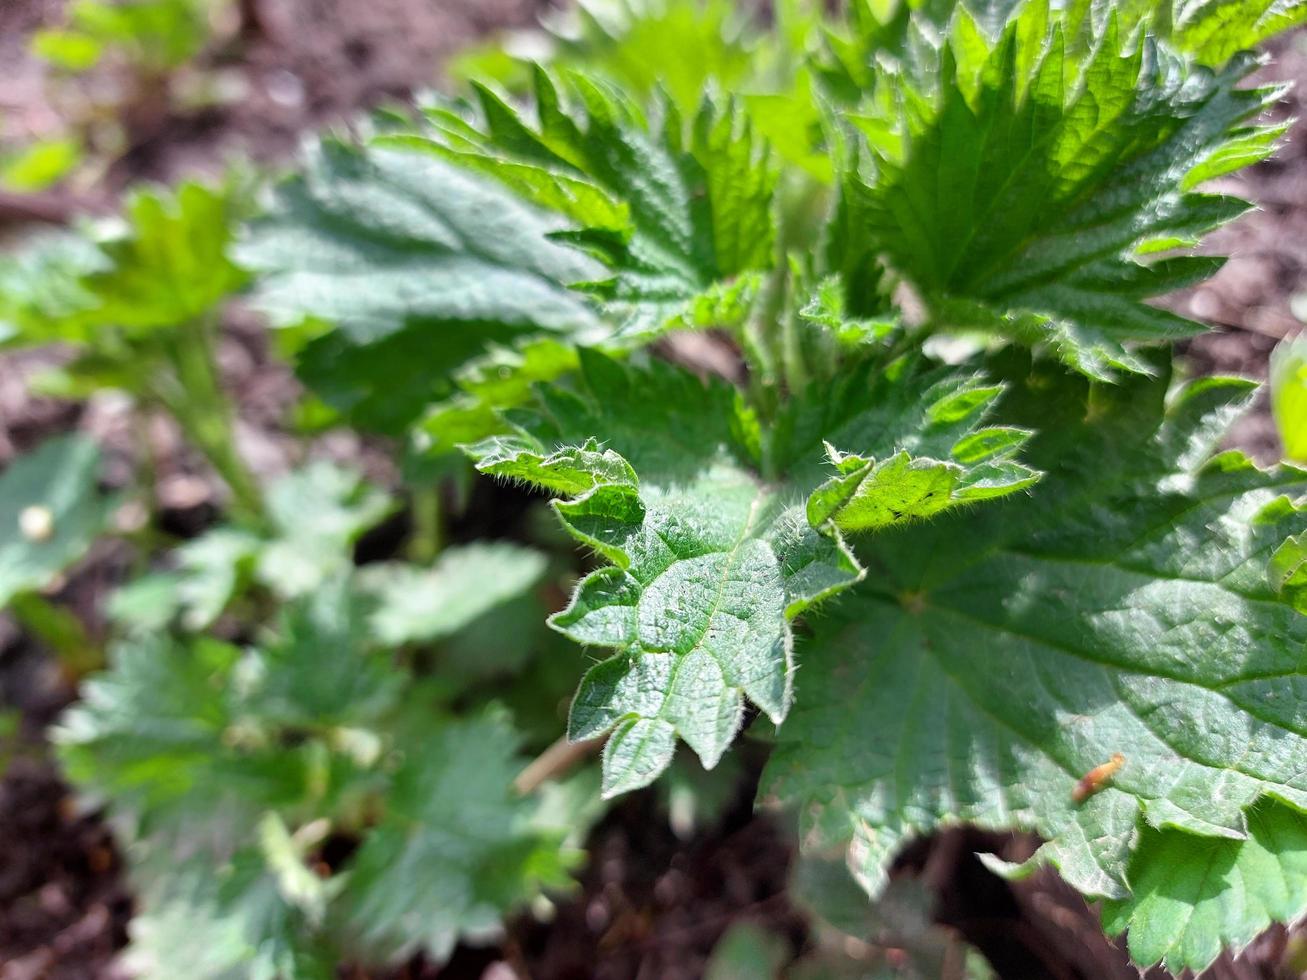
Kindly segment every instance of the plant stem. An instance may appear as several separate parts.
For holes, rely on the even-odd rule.
[[[417,564],[428,565],[443,551],[444,537],[441,491],[440,483],[421,485],[414,490],[412,500],[414,531],[409,548],[410,559]]]
[[[801,333],[797,315],[791,308],[783,312],[782,327],[782,347],[785,382],[790,393],[801,392],[807,388],[809,381],[809,373],[803,350]]]
[[[765,282],[744,331],[746,354],[754,362],[752,374],[757,378],[751,389],[755,406],[763,416],[769,416],[779,399],[778,388],[783,385],[790,393],[801,391],[808,385],[811,375],[805,353],[801,325],[792,308],[793,272],[791,256],[804,254],[816,248],[817,242],[813,230],[819,223],[816,219],[823,205],[825,189],[805,176],[790,175],[782,179],[778,189],[773,267]]]
[[[602,748],[604,741],[602,737],[571,743],[564,735],[554,742],[519,774],[512,785],[520,795],[529,795],[546,782],[559,777]]]
[[[12,596],[8,609],[26,631],[40,640],[54,653],[69,679],[75,681],[105,666],[104,651],[90,636],[81,620],[69,610],[56,605],[33,590]]]
[[[781,359],[778,353],[777,323],[786,293],[786,281],[788,270],[784,263],[778,263],[766,278],[744,330],[746,354],[750,362],[750,379],[756,408],[763,414],[769,414],[773,397],[772,392],[779,378]]]
[[[177,384],[155,384],[153,391],[158,401],[175,419],[188,439],[201,452],[232,493],[232,513],[240,520],[258,525],[263,519],[262,497],[258,484],[236,449],[232,407],[222,388],[216,363],[212,316],[205,316],[180,329],[165,339],[162,349]]]
[[[914,350],[920,349],[923,343],[933,332],[928,324],[915,327],[905,327],[902,334],[897,341],[884,351],[878,362],[879,367],[882,371],[900,357]]]

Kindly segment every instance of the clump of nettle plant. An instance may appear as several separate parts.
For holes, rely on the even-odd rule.
[[[1307,911],[1307,723],[1300,696],[1307,679],[1307,471],[1259,467],[1221,441],[1256,389],[1243,379],[1175,377],[1171,344],[1204,328],[1148,301],[1213,275],[1221,260],[1190,251],[1199,238],[1249,207],[1204,185],[1268,155],[1284,127],[1258,122],[1279,91],[1245,84],[1258,41],[1307,17],[1307,5],[1248,0],[892,5],[780,3],[765,28],[723,3],[595,4],[552,60],[434,103],[418,118],[387,113],[364,140],[323,140],[230,252],[311,393],[314,418],[399,438],[416,487],[469,458],[482,475],[537,487],[593,563],[544,632],[495,613],[491,631],[465,632],[472,620],[531,593],[548,563],[538,550],[504,545],[419,549],[415,561],[354,567],[348,546],[390,510],[385,497],[343,472],[319,466],[257,491],[220,449],[213,453],[241,505],[232,522],[189,544],[115,602],[124,637],[55,733],[71,776],[118,820],[145,897],[134,951],[199,975],[326,976],[341,957],[387,960],[483,937],[542,890],[562,886],[597,802],[665,780],[681,742],[711,771],[741,736],[770,747],[759,802],[796,814],[803,852],[842,861],[874,901],[904,841],[958,823],[1038,832],[1045,843],[1023,866],[989,863],[1014,878],[1047,864],[1091,900],[1139,964],[1196,969]],[[575,743],[604,738],[597,781],[552,763],[585,755],[554,751],[523,773],[519,750],[562,734],[546,682],[560,670],[581,675],[564,734]],[[731,379],[678,365],[652,348],[670,332],[713,329],[739,356]],[[183,388],[144,393],[187,423]],[[237,642],[210,629],[235,610],[250,624]],[[152,355],[180,380],[185,365],[165,342]],[[508,682],[487,688],[485,663],[507,665]],[[193,937],[201,927],[214,935],[203,965]]]

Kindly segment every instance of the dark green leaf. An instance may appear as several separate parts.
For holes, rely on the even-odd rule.
[[[1249,807],[1267,795],[1307,808],[1307,786],[1294,760],[1307,736],[1295,711],[1307,624],[1268,576],[1268,565],[1286,537],[1307,528],[1307,513],[1290,502],[1307,491],[1307,473],[1292,469],[1260,471],[1238,453],[1212,454],[1227,424],[1247,399],[1248,384],[1211,378],[1177,390],[1163,412],[1159,382],[1086,392],[1038,369],[1012,395],[1009,414],[1042,416],[1045,434],[1036,439],[1029,458],[1051,474],[1027,500],[868,538],[858,552],[869,570],[866,582],[802,651],[804,689],[771,765],[768,791],[802,807],[816,836],[854,842],[854,867],[870,890],[883,886],[888,860],[904,838],[956,820],[1037,830],[1049,841],[1039,853],[1085,894],[1124,898],[1134,883],[1132,861],[1154,862],[1147,827],[1171,828],[1194,846],[1171,851],[1167,874],[1187,875],[1205,860],[1213,840],[1247,841]],[[1229,925],[1229,941],[1252,939],[1254,916]],[[1199,970],[1211,959],[1204,952],[1174,960]],[[1139,946],[1151,959],[1162,951],[1151,938]]]
[[[550,622],[579,643],[612,648],[618,652],[589,670],[573,703],[568,735],[577,740],[613,731],[604,754],[606,796],[647,785],[670,763],[678,736],[692,746],[707,768],[716,764],[742,724],[746,696],[779,724],[788,713],[793,698],[790,620],[810,605],[852,584],[862,573],[839,536],[841,521],[857,529],[873,492],[858,485],[831,487],[821,448],[823,438],[864,446],[879,454],[956,452],[999,390],[966,378],[935,384],[905,363],[874,383],[866,371],[854,373],[834,390],[813,390],[776,429],[763,432],[734,389],[656,362],[638,370],[592,353],[582,353],[582,390],[544,389],[535,410],[516,413],[519,435],[488,440],[470,450],[482,472],[539,485],[565,497],[554,505],[570,533],[613,563],[582,580],[568,607]],[[764,454],[792,464],[787,480],[767,481],[759,473]],[[967,465],[951,461],[929,464],[964,481]],[[930,509],[905,503],[895,521],[926,515]],[[941,507],[963,499],[947,487],[939,497]],[[1025,486],[1034,474],[1025,470],[1005,491]]]

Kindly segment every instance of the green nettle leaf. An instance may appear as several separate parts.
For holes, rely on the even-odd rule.
[[[288,598],[308,594],[333,575],[352,565],[352,547],[358,537],[394,509],[395,504],[384,492],[364,480],[359,474],[323,461],[316,461],[274,482],[265,497],[272,538],[258,555],[256,575],[277,593]]]
[[[1271,354],[1270,377],[1272,407],[1286,458],[1300,462],[1307,462],[1307,337],[1301,335],[1281,342]]]
[[[100,356],[128,345],[140,345],[209,313],[218,303],[243,286],[247,277],[228,257],[235,206],[232,194],[187,182],[171,193],[138,192],[128,201],[125,214],[126,228],[109,236],[68,234],[48,237],[0,262],[0,341],[7,325],[17,341],[26,344],[64,342],[102,352]]]
[[[533,334],[594,341],[605,332],[588,303],[566,285],[598,275],[602,268],[576,250],[547,240],[566,225],[488,181],[418,151],[326,142],[309,156],[304,174],[282,186],[273,214],[257,224],[238,255],[261,275],[255,299],[279,325],[290,326],[310,317],[337,327],[310,340],[298,355],[300,375],[328,404],[370,427],[399,432],[433,400],[449,393],[448,374],[493,342],[509,342]]]
[[[263,544],[257,535],[239,529],[220,527],[182,544],[173,553],[176,570],[145,575],[120,588],[111,598],[108,610],[113,619],[132,628],[145,631],[163,630],[180,614],[182,627],[195,633],[211,627],[245,583],[252,577],[254,564]]]
[[[1173,15],[1173,38],[1177,48],[1191,54],[1206,64],[1220,64],[1242,51],[1250,50],[1274,35],[1307,21],[1307,4],[1299,0],[1206,0],[1184,3],[1178,15]]]
[[[1307,746],[1307,732],[1297,710],[1307,624],[1283,584],[1301,564],[1283,543],[1307,527],[1307,510],[1294,502],[1307,490],[1307,472],[1288,467],[1263,472],[1237,452],[1212,453],[1253,387],[1247,382],[1208,378],[1180,387],[1163,407],[1164,384],[1156,380],[1088,390],[1040,367],[1011,392],[1006,415],[1042,423],[1028,460],[1050,473],[1028,499],[870,536],[857,549],[868,578],[802,649],[802,690],[769,767],[766,792],[801,808],[815,838],[851,843],[850,864],[871,892],[881,889],[893,851],[909,836],[957,821],[1036,830],[1048,840],[1036,859],[1050,861],[1081,892],[1121,900],[1110,920],[1139,930],[1131,945],[1139,959],[1203,969],[1218,949],[1185,933],[1192,904],[1171,887],[1178,881],[1205,908],[1243,909],[1225,919],[1220,939],[1235,947],[1250,941],[1267,918],[1292,919],[1307,911],[1295,891],[1266,901],[1240,898],[1239,871],[1206,876],[1218,852],[1236,869],[1278,862],[1287,881],[1294,871],[1294,847],[1270,841],[1285,818],[1249,810],[1266,796],[1307,811],[1307,784],[1297,760]]]
[[[983,330],[1052,348],[1063,361],[1095,378],[1148,370],[1130,344],[1184,338],[1200,326],[1142,301],[1211,276],[1221,260],[1187,254],[1149,261],[1146,254],[1187,244],[1246,210],[1245,201],[1195,190],[1196,185],[1266,156],[1282,129],[1249,122],[1279,94],[1272,88],[1236,88],[1252,62],[1239,58],[1219,73],[1187,64],[1147,38],[1137,41],[1110,18],[1085,56],[1069,54],[1063,23],[1034,2],[991,43],[964,12],[955,19],[951,37],[923,69],[906,77],[886,76],[875,98],[849,119],[861,132],[861,148],[843,174],[841,205],[831,245],[831,262],[843,271],[851,314],[879,314],[883,300],[876,286],[885,262],[912,285],[935,329]]]
[[[1248,810],[1246,839],[1198,838],[1181,830],[1145,828],[1139,856],[1130,869],[1131,897],[1106,903],[1103,920],[1110,934],[1128,930],[1128,945],[1132,958],[1140,963],[1163,962],[1172,972],[1212,962],[1224,948],[1238,952],[1274,922],[1295,922],[1307,908],[1307,824],[1300,810],[1268,798]]]
[[[438,455],[454,452],[462,444],[474,442],[504,430],[497,411],[520,405],[529,400],[533,385],[554,380],[577,369],[579,362],[576,348],[548,338],[525,341],[516,347],[494,346],[484,355],[469,362],[454,376],[455,394],[431,407],[420,423],[417,433],[417,448],[423,452]]]
[[[525,901],[545,887],[561,887],[569,883],[567,855],[559,849],[563,834],[537,830],[532,821],[539,802],[516,795],[511,782],[526,763],[516,755],[516,737],[503,720],[493,714],[428,730],[409,745],[388,797],[386,813],[352,861],[343,897],[348,911],[346,925],[362,948],[373,951],[384,960],[397,962],[422,949],[438,960],[445,960],[459,939],[487,940],[499,933],[504,910]]]
[[[428,642],[449,636],[486,613],[522,595],[539,582],[547,566],[546,556],[533,550],[506,543],[484,543],[447,549],[430,569],[395,563],[367,566],[359,572],[359,587],[374,596],[378,606],[372,618],[372,628],[380,641],[393,646],[414,642]]]
[[[750,121],[732,103],[720,108],[707,99],[687,125],[675,108],[661,106],[662,119],[650,119],[640,105],[595,78],[576,71],[561,71],[557,78],[537,69],[534,80],[534,123],[487,88],[477,87],[479,113],[474,123],[447,109],[429,112],[440,138],[400,137],[396,141],[440,154],[460,166],[492,176],[519,195],[568,219],[573,228],[555,237],[586,249],[604,263],[610,274],[582,284],[604,301],[607,314],[623,322],[622,332],[630,337],[654,333],[685,320],[694,301],[717,283],[773,264],[773,206],[778,173],[767,146],[754,134]]]
[[[579,367],[577,347],[546,339],[524,342],[515,348],[492,348],[486,355],[468,363],[453,379],[458,390],[454,396],[432,406],[417,429],[414,447],[425,454],[438,455],[455,451],[458,447],[507,431],[502,419],[502,411],[522,405],[531,399],[533,385],[554,381]],[[717,283],[685,304],[668,328],[736,330],[745,324],[761,288],[758,275],[744,274],[729,282]],[[613,354],[640,343],[640,339],[629,335],[604,345]],[[848,324],[839,335],[842,340],[866,339],[860,324]]]
[[[48,322],[62,320],[94,302],[80,283],[83,277],[106,268],[109,262],[95,245],[80,234],[62,233],[36,236],[22,249],[0,255],[0,345],[41,342],[49,338]]]
[[[99,449],[89,440],[74,436],[51,439],[37,450],[16,460],[0,473],[0,610],[18,593],[44,588],[60,571],[83,556],[108,523],[114,501],[99,493],[97,484],[101,459]]]
[[[250,848],[217,870],[199,859],[152,870],[160,877],[142,884],[141,904],[130,924],[131,942],[124,954],[122,966],[134,975],[146,977],[184,976],[198,980],[242,980],[293,977],[297,980],[332,980],[339,957],[325,944],[314,941],[306,916],[282,897],[277,881],[259,853]],[[304,864],[303,874],[316,877]],[[336,882],[320,882],[328,887]]]
[[[70,316],[48,322],[44,333],[28,339],[101,343],[100,332],[112,327],[133,340],[166,331],[208,314],[217,304],[242,287],[247,277],[228,257],[233,224],[233,203],[228,194],[196,184],[184,184],[172,195],[139,192],[127,204],[128,234],[100,243],[104,266],[81,279],[82,302]]]
[[[863,574],[840,537],[841,522],[855,530],[879,524],[865,516],[877,494],[860,474],[830,476],[821,441],[862,448],[894,513],[878,523],[908,522],[970,499],[967,487],[1012,493],[1033,483],[1034,472],[1005,462],[1017,445],[991,435],[1010,430],[978,429],[986,408],[1001,390],[966,376],[939,381],[903,362],[873,381],[868,370],[854,372],[834,389],[815,390],[776,426],[764,432],[735,389],[657,362],[643,368],[627,367],[596,353],[583,352],[581,389],[544,388],[537,409],[514,414],[518,435],[490,439],[470,449],[481,472],[536,484],[565,497],[554,506],[570,533],[613,563],[582,580],[569,604],[550,624],[578,642],[619,651],[588,671],[572,706],[568,736],[581,740],[613,730],[604,753],[604,793],[609,796],[649,784],[669,765],[679,736],[712,768],[741,727],[746,697],[779,724],[792,704],[793,659],[790,620],[817,601],[848,587]],[[939,475],[941,485],[910,500],[870,453]],[[789,465],[787,479],[766,481],[760,473],[764,455]],[[995,451],[987,457],[975,439],[990,438]]]
[[[188,182],[173,191],[139,191],[127,202],[124,227],[91,228],[83,242],[70,235],[38,246],[36,257],[0,264],[0,334],[13,333],[10,343],[70,345],[78,356],[39,379],[43,391],[64,397],[89,398],[109,388],[125,392],[150,408],[168,413],[221,477],[233,499],[233,512],[248,520],[257,509],[258,487],[233,445],[231,410],[215,363],[216,334],[222,303],[245,284],[247,276],[229,257],[234,224],[249,201],[238,181],[216,190]],[[25,268],[37,272],[36,285],[21,283]]]
[[[398,703],[407,678],[383,656],[371,652],[384,644],[371,630],[372,599],[358,592],[348,577],[342,576],[324,584],[313,593],[283,608],[277,631],[243,665],[252,681],[243,693],[241,708],[265,726],[280,726],[288,730],[337,728],[369,730]]]
[[[308,595],[353,568],[352,549],[358,538],[392,511],[395,505],[387,495],[352,472],[325,461],[315,461],[272,482],[264,494],[268,523],[261,533],[223,525],[181,545],[171,554],[172,570],[152,573],[127,584],[111,598],[109,613],[122,624],[146,633],[166,628],[175,618],[187,632],[207,630],[240,594],[257,582],[284,600]]]
[[[245,283],[245,274],[227,258],[233,226],[232,204],[227,195],[197,184],[183,184],[170,199],[143,192],[128,203],[127,214],[133,235],[101,246],[113,264],[113,270],[91,278],[85,283],[94,297],[93,314],[99,322],[114,323],[130,333],[166,329],[203,315]]]
[[[230,681],[241,656],[236,648],[203,638],[185,646],[158,637],[119,645],[110,651],[110,669],[92,678],[84,687],[82,700],[67,711],[52,734],[67,776],[83,789],[112,798],[116,817],[140,820],[139,832],[173,835],[183,831],[228,847],[242,820],[250,820],[261,807],[295,798],[306,780],[304,753],[245,751],[223,735],[234,728],[241,709]]]
[[[220,859],[228,855],[265,809],[297,805],[325,791],[322,746],[303,740],[305,730],[320,733],[338,754],[327,781],[342,780],[360,763],[344,732],[369,729],[395,704],[405,678],[385,658],[373,653],[368,626],[369,605],[351,592],[348,579],[339,578],[285,608],[278,625],[258,648],[246,651],[200,636],[184,643],[157,634],[133,637],[110,650],[110,668],[87,682],[82,699],[65,713],[53,735],[68,776],[82,787],[112,798],[117,816],[136,815],[133,831],[154,848],[155,839],[193,850],[198,839]]]
[[[869,318],[855,318],[848,314],[842,279],[838,276],[832,276],[815,285],[811,292],[811,296],[799,309],[798,316],[805,324],[833,338],[841,349],[855,350],[861,347],[874,345],[890,336],[899,325],[898,313]]]
[[[1200,63],[1220,67],[1237,54],[1251,50],[1272,36],[1307,21],[1307,4],[1299,0],[1124,0],[1117,12],[1123,23],[1135,27],[1147,20],[1147,29],[1165,38],[1173,48],[1192,56]],[[1076,5],[1086,11],[1080,16],[1100,22],[1110,15],[1118,5],[1098,0],[1080,0]]]
[[[577,4],[578,38],[560,37],[557,59],[566,65],[594,71],[619,82],[628,90],[647,99],[665,90],[682,113],[688,115],[696,111],[706,90],[713,82],[727,89],[753,78],[757,65],[756,38],[749,28],[748,15],[730,0],[624,0],[618,4],[607,0],[582,0]]]
[[[278,976],[301,958],[308,964],[339,962],[341,948],[388,961],[421,949],[443,959],[460,938],[482,939],[495,930],[506,911],[546,888],[564,887],[571,860],[563,831],[543,812],[544,802],[519,796],[511,785],[523,766],[512,729],[497,713],[457,722],[432,713],[395,659],[375,652],[374,602],[343,576],[289,605],[261,646],[248,652],[201,638],[184,646],[155,638],[119,645],[110,669],[87,683],[83,700],[66,713],[54,735],[67,772],[82,788],[110,798],[134,856],[134,872],[146,902],[144,938],[139,935],[132,955],[143,963],[172,961],[150,932],[167,928],[184,908],[213,933],[217,947],[198,976],[221,978],[256,963]],[[358,834],[363,844],[338,874],[323,880],[307,868],[311,852],[335,827]]]
[[[237,529],[219,528],[180,546],[176,551],[180,574],[175,590],[177,605],[185,610],[184,624],[189,630],[198,631],[209,628],[221,614],[251,572],[259,550],[259,542],[255,536]]]

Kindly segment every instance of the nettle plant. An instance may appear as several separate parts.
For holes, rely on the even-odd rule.
[[[414,118],[387,113],[364,141],[323,140],[234,248],[233,263],[292,353],[315,419],[401,437],[415,484],[464,453],[486,477],[538,487],[594,563],[549,624],[583,655],[507,619],[509,638],[459,632],[512,596],[530,598],[548,560],[532,549],[479,545],[388,566],[353,566],[349,547],[390,505],[349,474],[319,468],[257,493],[233,475],[238,522],[184,546],[165,571],[130,587],[114,605],[126,639],[57,732],[72,776],[110,801],[147,888],[138,951],[193,954],[196,921],[230,933],[210,974],[309,976],[343,954],[390,960],[420,948],[439,958],[565,876],[595,801],[649,786],[670,770],[681,741],[710,770],[743,735],[771,747],[759,800],[797,814],[804,852],[840,856],[873,899],[906,840],[956,823],[1034,831],[1046,842],[1026,865],[990,864],[1011,877],[1048,864],[1091,900],[1139,964],[1196,969],[1307,911],[1307,730],[1298,695],[1307,675],[1307,471],[1258,467],[1221,439],[1255,391],[1242,379],[1176,377],[1170,345],[1204,329],[1149,300],[1210,277],[1221,264],[1191,246],[1249,205],[1204,186],[1269,154],[1284,127],[1258,121],[1280,91],[1246,83],[1258,41],[1307,17],[1307,6],[1251,0],[892,7],[854,0],[837,16],[817,4],[780,3],[766,29],[723,3],[591,4],[584,28],[518,91],[481,85]],[[565,726],[569,740],[604,739],[598,786],[545,765],[518,777],[517,745],[546,744],[561,722],[545,708],[560,664],[585,668]],[[711,329],[733,356],[720,373],[687,364],[669,335]],[[456,669],[508,647],[515,681],[494,689]],[[204,633],[233,610],[255,625],[233,643]],[[491,698],[512,704],[527,733],[516,736]]]
[[[0,139],[0,188],[18,192],[42,190],[64,181],[93,183],[114,158],[123,154],[135,143],[154,136],[169,110],[198,107],[221,100],[222,94],[211,73],[197,68],[196,59],[202,52],[233,32],[238,13],[226,0],[76,0],[66,6],[66,24],[34,33],[28,52],[48,67],[47,96],[65,122],[59,130],[26,140],[11,132],[18,145]]]
[[[360,538],[395,512],[397,502],[353,473],[318,459],[261,487],[239,457],[213,343],[224,302],[248,278],[227,256],[239,194],[186,185],[173,194],[143,193],[133,200],[125,226],[43,241],[0,266],[0,307],[7,345],[61,344],[72,355],[38,383],[69,398],[113,390],[133,398],[138,415],[168,417],[226,486],[229,520],[171,548],[159,521],[140,527],[117,505],[132,497],[150,503],[154,483],[147,465],[138,484],[108,496],[98,489],[102,453],[85,436],[60,436],[12,463],[0,477],[0,604],[57,653],[72,676],[109,664],[84,682],[79,701],[51,732],[66,773],[91,805],[107,801],[141,902],[125,963],[140,976],[331,978],[344,958],[387,962],[423,949],[444,958],[461,937],[483,937],[497,928],[503,911],[568,882],[597,795],[597,781],[585,771],[524,794],[512,787],[527,765],[523,747],[553,738],[557,679],[535,661],[561,644],[545,628],[538,592],[551,564],[542,550],[502,541],[442,547],[431,535],[416,536],[405,555],[358,567],[353,553]],[[107,649],[55,600],[62,572],[109,532],[136,544],[140,574],[113,594],[104,612],[113,625]],[[547,707],[522,706],[510,723],[501,691],[505,675],[517,676]],[[423,663],[438,654],[438,673]]]

